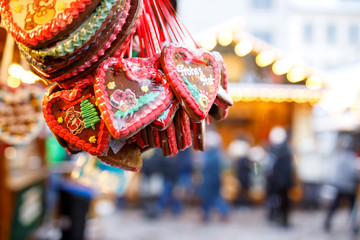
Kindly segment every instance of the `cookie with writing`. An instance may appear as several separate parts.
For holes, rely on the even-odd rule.
[[[112,136],[116,139],[126,139],[134,135],[155,120],[169,105],[173,97],[173,95],[166,81],[154,66],[156,58],[139,58],[121,59],[111,58],[106,61],[98,68],[94,87],[96,96],[99,103],[99,107],[105,122]]]
[[[187,112],[194,121],[198,122],[206,117],[215,99],[220,81],[220,70],[216,59],[208,52],[202,49],[190,49],[177,44],[170,44],[162,50],[162,66],[168,80],[174,92],[174,93],[181,105]]]
[[[90,154],[98,156],[106,153],[109,146],[110,139],[110,135],[107,129],[99,111],[93,89],[92,80],[88,79],[85,79],[79,83],[73,89],[57,91],[57,92],[47,94],[44,98],[43,105],[43,112],[45,120],[52,132],[69,143],[90,153]]]
[[[99,4],[100,0],[23,0],[19,1],[9,0],[3,0],[0,4],[0,10],[2,14],[2,20],[9,33],[14,37],[16,41],[21,43],[33,49],[40,48],[53,43],[67,34],[73,29],[83,22],[94,9]]]

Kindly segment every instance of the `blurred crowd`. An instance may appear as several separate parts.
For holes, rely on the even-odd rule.
[[[289,135],[284,128],[276,127],[271,130],[268,143],[263,146],[251,146],[246,138],[239,138],[235,140],[225,149],[220,135],[214,130],[208,131],[207,135],[206,148],[204,152],[195,152],[190,149],[181,152],[174,158],[163,158],[160,150],[154,150],[144,154],[144,164],[142,172],[140,196],[145,216],[152,219],[160,218],[165,211],[170,211],[176,217],[180,215],[185,205],[194,205],[201,206],[201,220],[205,222],[210,221],[214,211],[221,221],[227,221],[232,209],[237,209],[250,211],[254,206],[265,206],[267,210],[266,218],[270,223],[285,227],[291,227],[291,209],[298,206],[312,209],[322,207],[318,185],[315,192],[314,185],[311,181],[301,181],[297,175],[295,158],[289,143]],[[359,177],[357,159],[354,149],[354,140],[350,135],[340,134],[337,141],[337,145],[329,159],[331,167],[328,173],[330,177],[322,185],[321,192],[326,192],[328,202],[325,206],[327,213],[324,219],[324,231],[331,231],[331,223],[335,212],[344,200],[348,201],[351,217],[349,223],[350,228],[353,233],[358,233],[356,196]],[[302,202],[297,201],[296,196],[302,193]]]

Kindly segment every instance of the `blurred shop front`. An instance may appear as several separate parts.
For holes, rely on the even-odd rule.
[[[313,108],[319,102],[326,91],[323,74],[317,70],[296,59],[290,57],[262,41],[241,31],[241,25],[236,20],[219,26],[198,35],[201,46],[211,51],[217,51],[221,53],[226,65],[228,76],[228,90],[234,102],[234,106],[230,108],[228,118],[223,121],[217,123],[217,128],[223,137],[225,147],[233,141],[239,139],[247,141],[251,147],[258,146],[267,151],[270,130],[276,126],[281,126],[287,130],[290,144],[293,152],[297,170],[301,169],[301,160],[308,157],[303,146],[310,142],[316,142],[316,135],[313,126]],[[258,193],[253,196],[253,200],[262,200],[264,196],[264,179],[256,180],[259,176],[259,171],[253,182],[262,182],[254,187],[259,189]],[[301,189],[296,189],[293,198],[298,201],[301,197]],[[320,181],[321,173],[317,171],[316,182]],[[313,161],[321,164],[321,158]]]

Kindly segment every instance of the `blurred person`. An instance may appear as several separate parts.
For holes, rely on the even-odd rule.
[[[221,216],[222,220],[227,220],[229,215],[229,207],[221,195],[221,167],[222,155],[220,150],[221,142],[221,137],[217,132],[213,131],[209,131],[207,134],[206,148],[203,154],[204,159],[204,163],[203,167],[202,172],[203,179],[200,188],[200,194],[202,202],[203,217],[203,221],[208,222],[210,219],[210,214],[212,209],[215,208],[218,210]]]
[[[161,173],[161,161],[163,157],[161,149],[150,149],[142,154],[143,162],[142,170],[141,171],[142,175],[141,182],[141,197],[143,201],[142,204],[144,209],[144,213],[147,218],[153,219],[158,217],[159,213],[157,204],[157,200],[162,190],[162,181],[163,181]]]
[[[268,205],[268,219],[271,221],[277,221],[283,226],[288,228],[289,224],[290,200],[288,195],[290,189],[293,185],[293,177],[292,154],[290,148],[287,143],[287,134],[284,128],[278,127],[274,127],[270,132],[269,138],[270,142],[269,152],[268,150],[269,157],[269,161],[266,173],[267,183]]]
[[[179,216],[183,209],[183,204],[182,200],[185,194],[185,188],[190,187],[191,175],[190,177],[191,167],[191,154],[189,149],[180,152],[174,157],[161,157],[161,171],[163,178],[163,190],[159,197],[158,202],[158,207],[161,214],[169,205],[172,209],[173,216]]]
[[[351,136],[347,135],[340,135],[338,139],[338,143],[336,148],[333,154],[331,161],[333,165],[330,183],[332,185],[336,188],[335,196],[329,206],[325,221],[324,226],[325,231],[331,231],[331,223],[333,216],[339,206],[341,199],[347,199],[352,216],[353,219],[356,219],[356,194],[358,186],[359,180],[359,173],[357,168],[355,152],[352,150],[353,140]],[[351,229],[354,233],[358,233],[358,227],[354,220],[351,224]]]
[[[234,140],[229,146],[229,155],[235,160],[235,164],[236,174],[240,186],[236,200],[236,205],[240,207],[248,207],[250,203],[249,198],[249,192],[251,180],[251,162],[248,155],[249,153],[250,146],[248,142],[244,140]]]

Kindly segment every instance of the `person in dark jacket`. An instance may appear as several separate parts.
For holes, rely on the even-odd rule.
[[[269,165],[267,171],[267,183],[268,205],[268,216],[269,220],[274,220],[279,222],[283,226],[289,226],[288,218],[290,210],[290,200],[288,196],[289,190],[293,184],[293,175],[292,156],[290,148],[286,142],[287,136],[286,131],[282,128],[276,127],[271,130],[270,135],[269,161]]]

